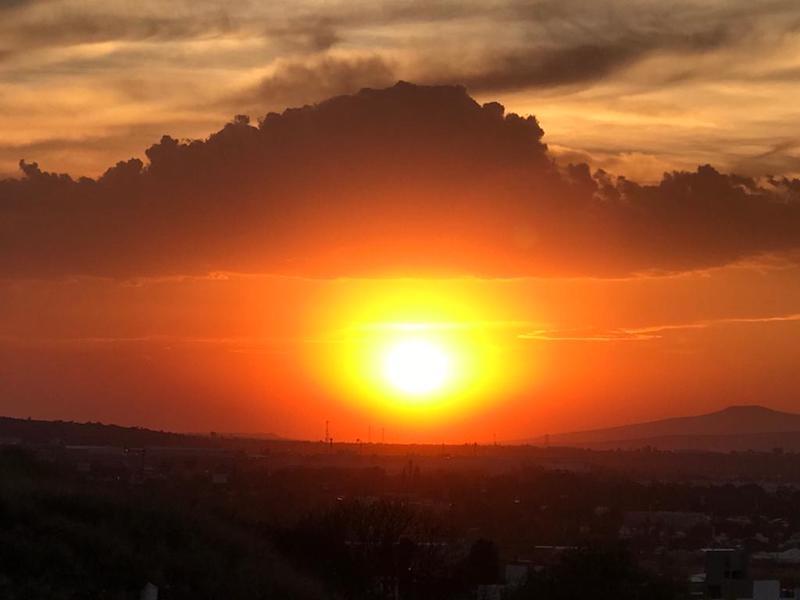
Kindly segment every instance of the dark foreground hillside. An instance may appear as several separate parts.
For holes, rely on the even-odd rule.
[[[617,485],[539,471],[499,477],[472,473],[422,473],[410,463],[402,473],[391,475],[376,467],[319,468],[312,465],[271,471],[239,469],[223,486],[203,477],[128,480],[76,471],[72,463],[38,457],[23,447],[0,447],[0,599],[138,599],[146,586],[157,590],[159,600],[244,599],[468,599],[484,593],[509,599],[567,600],[588,595],[600,600],[665,600],[675,597],[675,588],[669,578],[642,567],[632,551],[614,541],[618,512],[603,513],[593,533],[580,526],[590,505],[564,500],[558,511],[540,516],[541,507],[580,489],[579,496],[612,494]],[[517,559],[522,551],[536,549],[529,539],[551,544],[560,540],[570,544],[548,554],[535,572]],[[512,512],[506,504],[513,488],[528,490]]]
[[[154,494],[152,489],[99,485],[62,472],[58,466],[39,462],[23,450],[8,447],[0,452],[0,597],[6,599],[46,599],[137,598],[146,583],[152,582],[160,588],[160,598],[200,599],[205,598],[322,598],[321,587],[307,575],[301,576],[273,551],[266,538],[235,518],[206,510],[190,496]]]
[[[215,443],[212,438],[208,437],[153,430],[139,427],[125,427],[111,424],[95,423],[83,423],[68,421],[49,421],[30,419],[20,419],[8,417],[0,417],[0,438],[8,440],[18,440],[28,444],[59,444],[96,446],[111,445],[122,447],[163,446],[211,446]]]

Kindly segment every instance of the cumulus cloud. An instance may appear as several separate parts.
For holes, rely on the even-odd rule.
[[[796,255],[800,242],[800,181],[776,177],[765,183],[702,166],[693,172],[671,172],[655,185],[644,185],[578,164],[557,167],[542,140],[544,133],[535,118],[507,114],[499,103],[478,104],[459,86],[417,86],[402,82],[389,88],[336,97],[316,105],[267,115],[255,125],[242,115],[205,140],[179,141],[167,136],[146,151],[147,162],[136,159],[118,163],[97,180],[44,172],[35,162],[20,162],[24,177],[0,182],[0,277],[43,277],[81,274],[120,277],[202,273],[221,271],[285,273],[316,276],[385,275],[619,275],[646,271],[675,272],[722,265],[758,255]]]
[[[142,0],[134,4],[117,0],[0,0],[0,65],[0,123],[8,146],[53,139],[54,150],[36,153],[40,161],[75,174],[97,174],[106,166],[98,154],[87,153],[78,161],[57,150],[58,140],[103,136],[112,127],[133,127],[146,120],[178,135],[202,136],[228,113],[276,109],[405,79],[429,84],[460,83],[482,100],[501,96],[518,110],[537,110],[548,117],[551,142],[598,156],[600,151],[648,154],[676,169],[708,160],[755,176],[775,172],[780,157],[751,158],[770,149],[752,138],[797,137],[793,99],[797,94],[797,0],[683,0],[677,4],[646,0],[522,0],[425,2],[402,0],[334,0],[322,3],[309,0],[225,3],[218,0],[172,0],[167,8],[159,0]],[[609,127],[617,127],[613,148],[598,148],[594,141]],[[128,156],[140,151],[142,142],[132,139],[124,150]],[[670,119],[656,108],[666,106],[685,117]],[[583,123],[568,122],[565,113],[581,111]],[[7,174],[10,164],[0,148],[0,171]],[[187,127],[176,121],[190,118],[203,125]],[[776,90],[765,103],[763,86]],[[648,143],[663,130],[657,149]],[[785,160],[790,169],[795,153]]]

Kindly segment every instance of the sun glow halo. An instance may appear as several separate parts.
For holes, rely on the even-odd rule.
[[[357,295],[345,296],[330,314],[341,326],[325,346],[330,389],[345,398],[352,407],[369,415],[370,419],[399,419],[395,422],[421,427],[447,419],[461,418],[490,403],[501,401],[517,380],[516,365],[510,354],[513,349],[513,332],[508,330],[503,309],[469,287],[472,282],[394,280],[364,282]]]

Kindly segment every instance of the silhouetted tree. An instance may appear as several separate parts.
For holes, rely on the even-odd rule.
[[[499,556],[497,548],[493,541],[483,539],[478,539],[472,545],[467,560],[467,570],[468,581],[474,585],[484,585],[499,583]]]

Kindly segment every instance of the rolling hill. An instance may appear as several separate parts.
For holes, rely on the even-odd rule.
[[[739,451],[748,450],[765,451],[781,448],[791,451],[800,451],[800,414],[777,411],[762,406],[749,405],[745,406],[732,406],[716,412],[697,416],[678,417],[655,421],[595,430],[573,432],[539,437],[527,442],[538,445],[567,446],[600,449],[652,447],[665,450]]]
[[[213,437],[206,434],[186,434],[153,430],[140,427],[130,427],[94,422],[53,421],[0,417],[0,443],[20,442],[26,444],[51,444],[130,447],[156,446],[169,447],[215,447],[222,445],[260,444],[263,440],[281,439],[271,434],[221,434]]]

